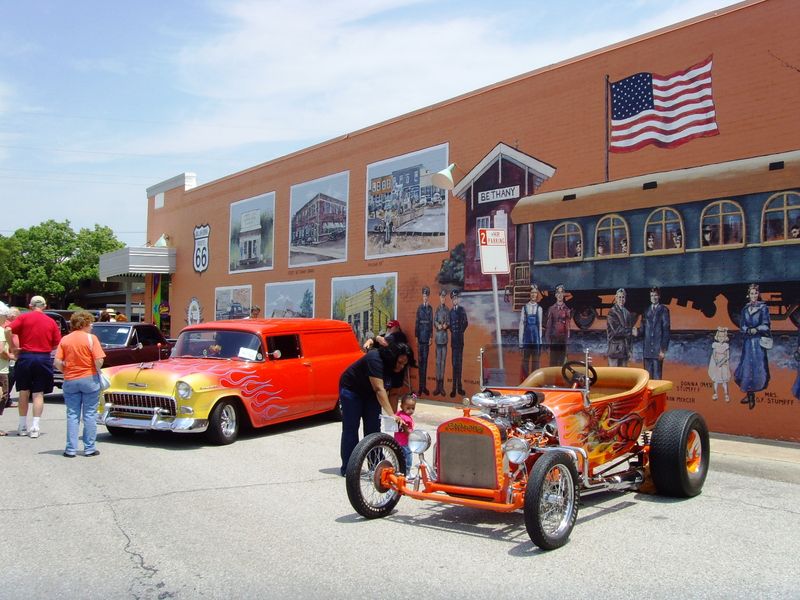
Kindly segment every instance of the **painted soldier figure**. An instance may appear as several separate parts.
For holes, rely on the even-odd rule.
[[[564,285],[560,284],[555,287],[556,302],[548,309],[545,322],[545,337],[550,349],[550,366],[560,366],[565,362],[566,356],[566,347],[569,339],[570,327],[569,323],[572,317],[571,309],[564,303],[565,291]]]
[[[422,303],[418,308],[416,313],[415,328],[415,335],[418,344],[419,372],[419,381],[418,396],[427,395],[430,393],[428,389],[426,380],[429,350],[432,336],[433,324],[433,310],[429,303],[430,288],[426,286],[422,288]]]
[[[660,290],[657,286],[650,289],[650,305],[646,310],[642,319],[642,331],[638,334],[643,336],[643,366],[649,372],[651,379],[662,379],[663,360],[668,349],[670,340],[670,316],[668,308],[660,303]]]
[[[459,305],[459,297],[460,295],[458,290],[451,290],[451,299],[453,306],[450,311],[449,320],[449,326],[451,334],[451,338],[453,381],[450,397],[455,397],[456,393],[463,395],[465,394],[462,383],[462,369],[464,338],[464,333],[468,326],[468,321],[465,309]]]
[[[632,338],[635,334],[634,317],[625,307],[626,291],[621,288],[617,290],[614,303],[607,316],[607,332],[608,346],[607,353],[609,366],[617,366],[626,367],[632,354]]]
[[[446,305],[447,290],[441,289],[439,294],[440,304],[435,311],[434,320],[434,326],[435,332],[434,337],[436,348],[435,356],[436,374],[436,387],[433,394],[445,396],[444,381],[444,372],[446,363],[450,310]]]
[[[522,307],[518,330],[518,340],[519,346],[522,350],[522,357],[521,374],[523,380],[532,372],[538,369],[540,365],[540,355],[542,339],[543,319],[543,311],[539,303],[539,288],[534,284],[530,292],[530,301]]]

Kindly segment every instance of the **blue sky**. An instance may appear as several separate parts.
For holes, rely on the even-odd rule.
[[[143,245],[146,241],[146,188],[180,173],[194,172],[202,184],[316,143],[582,53],[733,4],[730,0],[509,0],[499,3],[447,0],[194,0],[115,2],[93,0],[0,0],[0,197],[4,209],[0,229],[3,236],[50,219],[69,220],[74,228],[109,225],[124,244]]]

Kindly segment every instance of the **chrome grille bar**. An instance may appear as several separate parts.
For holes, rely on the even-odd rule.
[[[154,409],[158,409],[161,415],[175,417],[177,413],[176,401],[173,397],[134,393],[112,392],[105,394],[105,401],[112,405],[111,414],[115,416],[123,414],[132,415],[139,415],[149,417],[153,415]]]

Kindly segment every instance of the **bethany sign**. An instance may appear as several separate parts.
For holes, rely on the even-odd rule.
[[[519,198],[520,194],[520,185],[478,192],[478,203],[485,203],[511,199]]]

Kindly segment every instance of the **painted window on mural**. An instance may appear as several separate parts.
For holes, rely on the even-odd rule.
[[[684,246],[684,236],[683,225],[679,213],[671,208],[661,208],[652,212],[648,218],[645,230],[645,252],[682,250]]]
[[[480,253],[479,242],[477,234],[477,231],[482,228],[491,228],[491,216],[481,216],[476,218],[476,234],[474,242],[475,246],[475,257],[476,261],[480,261]]]
[[[788,191],[776,194],[770,197],[765,204],[762,222],[762,242],[766,242],[800,240],[800,193]]]
[[[577,223],[571,222],[567,222],[559,225],[552,231],[550,246],[550,260],[567,260],[571,259],[575,260],[583,258],[583,237],[581,228]]]
[[[600,258],[614,256],[625,256],[629,254],[629,232],[627,223],[623,218],[618,215],[608,215],[599,220],[596,231],[595,244],[595,256]]]
[[[700,239],[702,248],[716,248],[724,246],[742,246],[744,242],[744,215],[741,206],[733,201],[721,200],[710,204],[703,211],[700,222],[701,232]]]

